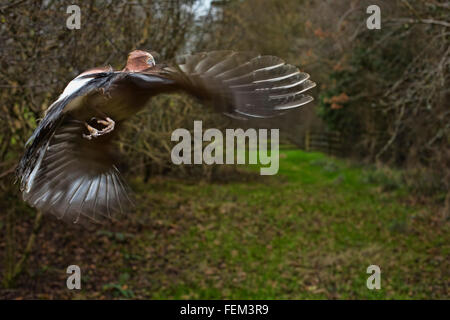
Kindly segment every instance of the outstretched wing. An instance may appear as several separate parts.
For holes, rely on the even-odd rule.
[[[115,157],[114,147],[111,142],[114,138],[114,133],[91,140],[84,139],[82,136],[85,131],[84,123],[74,119],[70,116],[66,116],[62,122],[47,141],[41,148],[40,154],[26,183],[23,193],[24,200],[37,209],[47,213],[51,213],[58,218],[69,222],[78,223],[86,225],[92,222],[101,222],[107,218],[111,219],[120,214],[124,214],[132,203],[128,196],[128,189],[114,163]]]
[[[20,161],[15,174],[20,178],[21,188],[24,188],[27,180],[43,146],[47,143],[51,136],[64,119],[65,114],[64,111],[68,105],[74,102],[77,98],[85,96],[104,86],[111,78],[115,74],[111,73],[100,72],[91,74],[81,75],[71,81],[59,98],[47,109],[44,117],[26,143],[26,149],[24,154]]]
[[[204,101],[210,101],[216,110],[232,117],[245,118],[261,118],[274,117],[301,106],[313,100],[313,98],[305,92],[315,86],[314,82],[310,81],[308,74],[300,71],[297,67],[287,64],[280,58],[273,56],[262,56],[239,52],[227,51],[216,51],[179,57],[174,66],[162,69],[166,76],[176,81],[180,88],[190,93]]]
[[[48,109],[44,118],[40,123],[27,143],[27,147],[17,169],[17,175],[20,180],[21,188],[24,200],[37,209],[47,213],[51,213],[63,220],[83,224],[88,224],[93,221],[100,222],[105,218],[111,218],[120,213],[124,213],[131,202],[127,194],[127,188],[114,164],[114,153],[112,141],[115,137],[115,133],[89,141],[81,136],[87,132],[83,122],[74,118],[67,110],[87,96],[93,94],[98,93],[98,89],[106,87],[117,77],[116,73],[109,72],[105,73],[101,72],[93,74],[81,75],[71,82],[57,101]]]

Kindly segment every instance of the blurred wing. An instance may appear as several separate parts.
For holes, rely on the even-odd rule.
[[[70,82],[57,100],[46,110],[45,117],[41,120],[26,144],[27,147],[24,154],[19,163],[16,174],[21,179],[21,187],[23,188],[29,176],[40,151],[42,147],[47,141],[64,119],[65,115],[64,112],[67,106],[71,105],[79,98],[87,95],[104,86],[115,75],[112,73],[102,73],[81,75]]]
[[[119,173],[113,162],[114,152],[111,141],[114,137],[110,135],[91,140],[83,139],[82,134],[86,131],[83,122],[66,117],[43,147],[36,163],[23,191],[23,198],[31,205],[44,212],[53,214],[58,218],[69,222],[78,223],[86,225],[93,222],[98,223],[124,213],[132,203],[128,196],[128,188]]]
[[[84,224],[91,222],[100,222],[105,218],[112,218],[118,213],[122,213],[129,207],[130,201],[127,195],[127,188],[113,162],[114,156],[112,141],[116,134],[112,134],[92,140],[83,139],[82,135],[86,130],[83,122],[74,119],[66,111],[84,100],[80,99],[94,93],[100,88],[107,87],[118,75],[114,73],[98,73],[79,76],[69,84],[56,102],[49,107],[44,118],[40,123],[27,143],[27,147],[17,169],[17,175],[20,180],[24,200],[31,205],[44,212],[53,214],[63,220]]]
[[[308,74],[300,71],[297,67],[287,64],[280,58],[273,56],[259,56],[246,53],[227,51],[214,51],[216,52],[201,53],[183,56],[177,59],[177,64],[173,67],[163,69],[169,78],[173,78],[182,89],[205,101],[210,101],[217,110],[232,117],[245,118],[264,118],[277,116],[285,112],[299,107],[313,100],[313,98],[305,93],[316,85],[310,80]]]

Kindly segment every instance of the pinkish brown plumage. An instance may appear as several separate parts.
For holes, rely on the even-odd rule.
[[[135,50],[131,52],[130,52],[128,56],[127,63],[125,67],[122,71],[125,72],[143,72],[155,66],[155,60],[153,56],[148,52],[140,50]]]

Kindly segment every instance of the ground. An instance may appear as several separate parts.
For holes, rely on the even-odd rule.
[[[112,228],[93,231],[75,229],[46,216],[27,268],[14,285],[0,290],[1,298],[70,298],[77,299],[100,298],[177,299],[317,299],[329,298],[372,299],[424,299],[428,298],[449,299],[449,224],[434,207],[408,201],[408,192],[397,180],[377,170],[328,157],[322,154],[285,149],[280,152],[280,173],[275,176],[261,176],[255,167],[240,167],[221,182],[214,183],[156,177],[145,183],[138,179],[132,180],[131,185],[136,193],[136,212],[131,219],[115,224]],[[82,290],[66,289],[66,267],[74,264],[80,266],[82,274]],[[378,265],[381,269],[381,290],[369,290],[366,285],[368,265]],[[15,238],[22,250],[33,221],[31,217],[17,227]],[[6,245],[2,235],[0,248],[1,262],[6,259]],[[23,205],[23,216],[31,216],[32,210]]]

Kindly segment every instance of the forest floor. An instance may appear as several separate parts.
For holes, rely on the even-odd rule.
[[[0,298],[21,299],[31,298],[90,299],[122,298],[153,299],[359,299],[424,299],[428,298],[449,299],[450,246],[449,225],[436,208],[413,201],[392,171],[386,172],[313,153],[287,149],[280,151],[280,172],[274,176],[260,176],[256,168],[243,167],[231,172],[221,183],[156,177],[145,183],[137,178],[130,183],[136,194],[137,211],[127,220],[97,231],[78,230],[46,216],[26,270],[10,288],[0,288]],[[15,255],[18,260],[33,222],[32,209],[19,204],[15,238],[19,249]],[[66,286],[68,265],[77,265],[81,268],[82,290],[68,290]],[[378,265],[381,269],[381,290],[370,290],[366,287],[368,265]],[[0,249],[1,273],[6,269],[5,221],[0,221]]]

